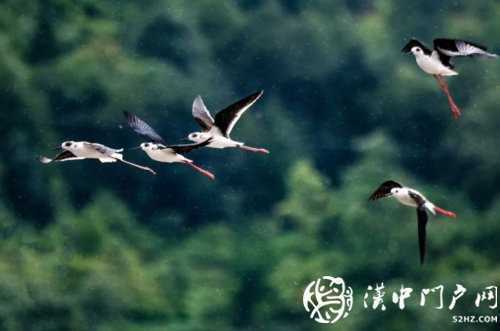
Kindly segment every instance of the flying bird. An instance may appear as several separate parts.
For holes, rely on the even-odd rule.
[[[395,197],[401,204],[416,208],[417,212],[418,232],[420,255],[420,261],[422,265],[424,262],[426,250],[426,227],[428,219],[427,211],[431,212],[434,215],[439,214],[448,217],[453,218],[457,217],[455,213],[441,208],[435,205],[419,192],[411,188],[403,186],[395,181],[390,180],[383,183],[373,192],[369,198],[369,200],[376,200],[388,197]]]
[[[264,148],[260,148],[250,147],[241,142],[231,139],[230,134],[234,127],[245,111],[246,111],[262,96],[263,91],[259,91],[248,96],[230,105],[216,114],[214,119],[202,100],[201,96],[197,96],[194,101],[192,107],[192,115],[204,131],[200,132],[193,132],[188,135],[188,139],[194,142],[201,142],[211,138],[211,140],[207,147],[220,149],[229,147],[238,148],[248,151],[266,154],[270,154],[268,150]]]
[[[157,173],[148,167],[142,166],[125,160],[122,155],[123,149],[114,149],[101,144],[82,141],[66,141],[61,144],[62,153],[61,152],[53,158],[42,156],[39,158],[40,162],[46,164],[54,162],[58,162],[88,159],[97,159],[102,163],[110,163],[119,161],[132,166],[149,172],[153,174]]]
[[[152,159],[159,162],[170,163],[180,163],[185,164],[211,179],[215,179],[215,176],[210,172],[198,166],[191,160],[183,156],[182,154],[190,152],[194,149],[206,146],[210,143],[210,137],[203,141],[198,143],[191,144],[171,145],[167,145],[162,137],[149,125],[144,121],[132,113],[124,112],[128,124],[134,132],[147,139],[147,142],[140,143],[139,147]]]
[[[412,39],[403,47],[402,52],[408,53],[412,53],[415,57],[418,66],[426,73],[434,76],[440,88],[447,96],[452,115],[457,120],[461,115],[460,109],[456,104],[450,92],[444,76],[453,76],[459,74],[454,70],[454,66],[451,61],[453,57],[476,56],[491,58],[495,58],[499,55],[488,52],[486,47],[468,41],[456,39],[449,39],[439,38],[433,40],[433,50],[428,48],[418,40]]]

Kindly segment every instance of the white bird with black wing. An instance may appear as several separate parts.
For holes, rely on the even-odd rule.
[[[157,174],[153,170],[148,167],[143,166],[124,160],[122,153],[123,149],[114,149],[101,144],[82,141],[66,141],[61,144],[62,151],[52,159],[44,156],[39,157],[40,162],[46,164],[54,162],[58,162],[88,159],[96,159],[103,163],[121,162],[132,166],[149,172],[153,174]]]
[[[369,200],[376,200],[388,197],[395,197],[401,204],[412,207],[417,209],[418,232],[420,253],[420,261],[422,265],[424,262],[426,250],[426,227],[428,219],[427,211],[431,212],[434,215],[439,214],[448,217],[455,218],[456,214],[450,211],[440,208],[431,202],[422,194],[416,190],[408,187],[405,187],[394,181],[390,180],[383,183],[373,192],[369,198]]]
[[[132,113],[124,112],[124,114],[130,127],[138,134],[146,138],[148,142],[141,143],[139,147],[152,159],[159,162],[168,163],[181,163],[189,166],[204,175],[213,180],[216,177],[212,173],[198,166],[191,160],[183,156],[182,154],[190,152],[194,149],[206,146],[210,143],[210,138],[207,139],[199,143],[191,144],[171,145],[167,145],[162,137],[150,126],[144,121]]]
[[[230,134],[234,127],[245,111],[247,111],[262,95],[264,91],[259,91],[248,96],[234,103],[217,113],[214,119],[202,100],[201,96],[197,96],[193,103],[192,110],[192,114],[195,119],[202,128],[203,132],[193,132],[188,135],[188,139],[194,142],[201,142],[211,138],[211,140],[207,147],[220,149],[232,147],[233,148],[239,148],[247,151],[260,153],[269,154],[268,150],[264,148],[249,147],[242,142],[236,141],[230,138]]]
[[[486,47],[464,40],[439,38],[433,40],[433,50],[428,48],[418,40],[412,39],[403,47],[402,51],[406,53],[412,53],[415,57],[418,66],[426,73],[434,76],[437,81],[439,86],[447,97],[453,117],[456,119],[460,118],[461,112],[450,93],[447,83],[443,76],[451,76],[458,75],[450,59],[454,57],[473,56],[477,56],[489,58],[495,58],[499,55],[488,52]]]

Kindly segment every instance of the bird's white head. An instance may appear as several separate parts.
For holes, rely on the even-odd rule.
[[[199,143],[203,142],[210,138],[211,136],[211,135],[204,132],[193,132],[188,135],[188,139],[194,142]]]
[[[61,148],[65,150],[73,150],[77,148],[77,143],[73,141],[65,141],[61,144]]]
[[[392,196],[396,196],[402,192],[402,189],[399,187],[395,187],[391,189],[391,194]]]
[[[152,150],[157,148],[157,145],[154,143],[149,142],[145,142],[140,144],[140,148],[144,151],[152,151]]]
[[[412,54],[416,57],[424,55],[423,49],[419,46],[415,46],[413,47],[412,47],[410,51],[411,51]]]

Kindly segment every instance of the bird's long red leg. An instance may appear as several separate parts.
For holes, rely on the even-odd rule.
[[[446,210],[436,206],[434,206],[434,210],[439,214],[444,216],[452,218],[456,218],[456,214],[454,212]]]
[[[265,154],[269,154],[270,153],[269,150],[268,150],[264,148],[260,148],[250,147],[245,145],[241,145],[237,147],[247,151],[259,153]]]
[[[215,175],[208,171],[198,166],[192,162],[186,162],[184,163],[188,165],[205,176],[213,180],[215,179]]]
[[[461,112],[459,108],[456,104],[449,90],[448,85],[443,77],[439,75],[434,75],[434,76],[437,81],[440,88],[444,93],[447,96],[452,115],[455,118],[453,119],[457,119],[461,116]]]

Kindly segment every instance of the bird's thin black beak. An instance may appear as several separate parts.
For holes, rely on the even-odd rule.
[[[192,142],[190,139],[186,138],[182,138],[181,141],[186,142]]]
[[[127,148],[130,150],[134,150],[139,149],[142,147],[140,146],[136,146],[135,147]]]

